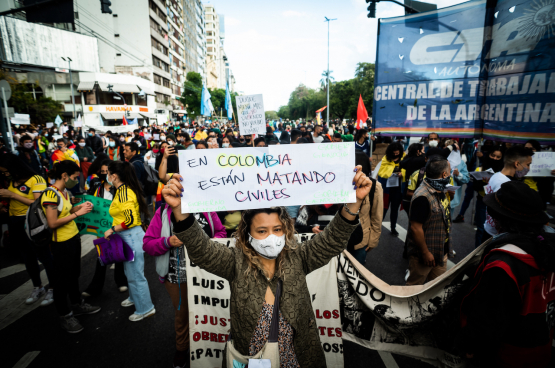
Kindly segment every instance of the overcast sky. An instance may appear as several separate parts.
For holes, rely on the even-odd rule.
[[[244,94],[263,94],[265,110],[276,110],[287,103],[292,90],[301,83],[313,88],[318,88],[322,72],[327,69],[327,24],[324,17],[338,19],[330,23],[330,69],[336,81],[353,78],[357,62],[375,62],[376,49],[377,19],[367,19],[367,3],[363,0],[263,0],[210,0],[203,3],[214,5],[217,13],[225,15],[225,51],[236,79],[236,90]],[[377,6],[377,17],[384,18],[404,15],[402,6],[387,2],[379,2]],[[456,0],[431,0],[441,8],[464,2]]]

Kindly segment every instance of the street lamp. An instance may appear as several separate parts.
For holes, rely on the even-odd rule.
[[[67,57],[67,61],[65,57],[61,57],[63,60],[68,62],[69,64],[69,68],[68,66],[70,77],[70,83],[72,100],[73,108],[73,117],[75,120],[75,115],[76,113],[74,96],[73,87],[72,76],[71,67],[71,63],[72,59],[69,57]]]
[[[130,117],[130,114],[128,108],[127,110],[127,105],[124,97],[119,93],[115,91],[113,91],[113,85],[109,84],[107,87],[109,91],[115,94],[124,101],[123,102],[126,109],[126,111],[125,111],[127,116]]]
[[[325,17],[326,20],[324,21],[328,23],[328,58],[327,77],[327,110],[326,108],[327,114],[327,118],[326,123],[329,124],[329,114],[330,110],[329,101],[329,92],[330,88],[329,79],[329,53],[329,29],[330,21],[338,20],[336,19],[338,18],[332,19],[328,19],[330,18]]]

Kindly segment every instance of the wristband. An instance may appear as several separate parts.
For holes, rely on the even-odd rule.
[[[116,232],[115,227],[116,226],[112,226],[111,229],[113,232]]]
[[[356,216],[358,215],[360,211],[360,206],[359,209],[356,213],[351,212],[346,203],[345,203],[343,207],[344,207],[345,211],[352,216]]]

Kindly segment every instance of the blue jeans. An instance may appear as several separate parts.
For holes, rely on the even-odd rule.
[[[134,260],[130,262],[124,262],[124,270],[128,281],[129,295],[129,300],[135,304],[136,314],[144,314],[150,311],[154,308],[151,298],[148,283],[144,273],[144,262],[143,239],[145,233],[139,225],[127,230],[116,233],[131,247],[135,254]]]
[[[367,252],[364,246],[362,248],[355,250],[350,254],[360,263],[364,266],[366,263],[366,258]]]
[[[476,206],[475,221],[477,228],[475,239],[475,249],[482,244],[482,239],[485,233],[484,226],[486,219],[486,206],[483,202],[483,198],[479,194],[477,195]]]

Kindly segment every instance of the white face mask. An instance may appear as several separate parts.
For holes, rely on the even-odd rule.
[[[78,143],[80,145],[78,146],[85,147],[86,143],[80,143],[82,142]]]
[[[270,235],[264,239],[260,240],[253,237],[249,233],[250,242],[253,248],[258,254],[264,258],[269,259],[276,259],[285,246],[285,234],[279,237],[273,234]]]
[[[433,148],[437,147],[439,142],[434,140],[435,141],[429,141],[429,146]]]
[[[164,136],[160,136],[160,140],[163,141],[167,140],[166,139],[166,137]]]
[[[224,148],[228,148],[230,144],[228,143],[222,143],[222,147]]]

